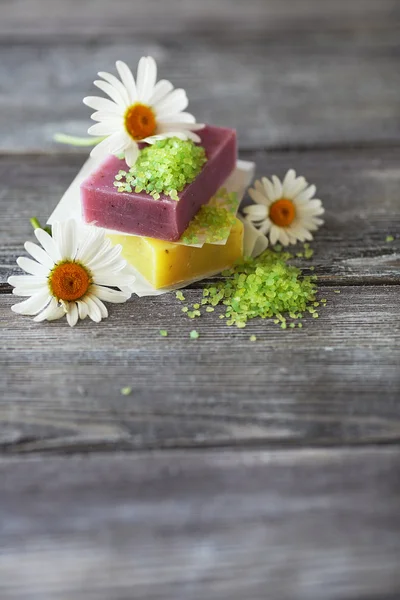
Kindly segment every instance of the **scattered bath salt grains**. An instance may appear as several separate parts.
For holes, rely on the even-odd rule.
[[[196,318],[201,316],[201,312],[198,310],[187,311],[187,316],[192,319]]]
[[[308,243],[304,243],[303,245],[304,251],[304,257],[307,259],[311,259],[314,253],[314,250],[311,249],[309,244]]]
[[[185,298],[182,292],[183,291],[178,290],[176,293],[176,298],[181,301],[185,301]]]
[[[228,237],[231,229],[235,222],[235,215],[223,207],[215,206],[208,204],[202,206],[198,212],[192,220],[182,236],[181,241],[186,244],[196,244],[199,240],[198,235],[204,232],[206,235],[206,243],[213,243]]]
[[[293,257],[289,253],[267,250],[257,258],[246,258],[227,272],[227,279],[217,282],[203,291],[203,298],[207,299],[207,303],[213,307],[219,304],[225,305],[225,314],[227,326],[234,325],[239,328],[245,327],[248,320],[256,317],[267,318],[275,318],[275,323],[280,325],[283,330],[288,326],[285,314],[297,319],[306,311],[318,317],[313,305],[316,300],[317,289],[314,276],[302,276],[300,269],[288,264],[288,260]]]
[[[394,240],[394,236],[392,235],[387,235],[386,238],[386,242],[389,243],[393,242]]]
[[[249,339],[251,342],[255,342],[257,339],[256,335],[250,335]]]
[[[190,333],[190,338],[193,339],[198,339],[200,334],[195,330],[192,330]]]
[[[168,335],[168,331],[164,329],[161,329],[159,332],[161,337],[167,337]]]
[[[132,388],[128,386],[121,388],[120,392],[121,394],[122,395],[127,396],[131,394],[132,390]]]
[[[342,292],[339,290],[333,290],[335,294],[339,294]]]
[[[168,195],[171,199],[179,201],[178,192],[182,191],[184,187],[193,181],[201,171],[203,166],[207,160],[204,148],[189,140],[181,140],[175,137],[170,137],[159,141],[140,150],[136,163],[127,171],[120,170],[115,177],[114,185],[119,192],[133,192],[138,193],[145,192],[152,196],[155,200],[159,199],[161,194]]]

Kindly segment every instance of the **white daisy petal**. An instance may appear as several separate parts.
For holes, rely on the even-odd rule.
[[[100,322],[102,318],[102,316],[99,308],[97,305],[90,296],[86,296],[84,301],[87,305],[88,309],[88,316],[95,322]]]
[[[88,307],[86,303],[84,301],[78,300],[77,303],[79,319],[82,320],[84,320],[88,315]]]
[[[154,105],[158,119],[165,118],[185,110],[188,105],[188,99],[186,93],[183,89],[175,89],[165,97]]]
[[[289,236],[290,237],[296,241],[304,242],[305,240],[304,231],[305,231],[303,227],[302,227],[298,224],[294,225],[292,225],[290,229],[290,235],[288,229],[287,232]]]
[[[47,277],[41,277],[30,275],[19,275],[15,276],[10,276],[7,280],[10,286],[23,288],[26,287],[34,287],[38,286],[38,287],[47,285]]]
[[[169,137],[168,134],[159,134],[161,135],[156,135],[145,138],[144,142],[151,145],[162,139]]]
[[[24,245],[27,252],[38,262],[49,269],[52,269],[54,266],[54,262],[50,256],[42,248],[35,244],[27,240]]]
[[[84,261],[86,265],[90,265],[92,261],[102,256],[108,252],[112,246],[111,240],[106,238],[104,233],[102,230],[95,227],[91,227],[89,232],[91,239],[86,244],[86,240],[82,240],[80,251],[84,257]],[[89,252],[86,252],[85,246],[88,245]]]
[[[108,317],[108,311],[106,307],[102,301],[94,295],[92,294],[89,296],[91,299],[97,306],[99,308],[102,319]]]
[[[128,135],[123,131],[117,131],[111,135],[94,147],[90,153],[92,157],[99,157],[104,156],[110,154],[118,154],[126,149],[130,143],[130,139]]]
[[[132,142],[128,148],[126,148],[125,153],[125,158],[126,162],[129,167],[132,167],[135,163],[139,154],[139,148],[137,143],[133,141]]]
[[[204,124],[198,124],[195,122],[195,118],[192,114],[185,112],[180,112],[164,118],[159,118],[158,121],[159,123],[174,124],[181,126],[186,123],[187,128],[190,129],[193,127],[200,129],[204,127]]]
[[[304,177],[298,177],[293,184],[291,190],[291,195],[290,197],[294,199],[298,194],[308,187],[308,183]]]
[[[177,122],[159,119],[157,126],[157,133],[176,131],[187,133],[194,131],[200,130],[204,128],[204,124],[198,123],[181,122],[177,121]],[[173,118],[176,118],[180,115],[174,115]]]
[[[142,102],[142,91],[145,83],[147,66],[147,57],[141,57],[138,63],[136,79],[136,89],[137,87],[138,100]]]
[[[61,260],[61,255],[58,248],[53,239],[45,230],[41,229],[35,229],[34,233],[37,239],[50,257],[54,262]]]
[[[99,111],[106,111],[113,114],[118,116],[122,116],[125,110],[125,108],[108,99],[100,97],[93,96],[83,98],[83,103],[93,109]]]
[[[44,277],[48,275],[48,269],[42,265],[31,259],[24,257],[17,258],[17,263],[23,270],[32,275]]]
[[[279,199],[282,198],[282,184],[278,177],[275,175],[273,175],[272,178],[272,183],[273,181],[275,199]]]
[[[55,315],[57,319],[65,315],[64,309],[59,307],[56,298],[51,298],[50,302],[47,307],[43,310],[37,315],[32,319],[36,322],[41,322],[45,320],[55,320]]]
[[[108,302],[117,303],[122,303],[126,302],[127,296],[125,293],[115,290],[102,286],[96,285],[92,285],[91,290],[92,294],[96,295],[100,299]]]
[[[296,196],[296,202],[302,202],[310,200],[315,194],[316,192],[316,187],[315,185],[311,185]]]
[[[62,259],[74,259],[76,251],[76,223],[72,218],[62,223],[55,223],[52,228],[53,238],[59,249]]]
[[[171,82],[167,80],[161,80],[156,83],[153,92],[149,100],[150,105],[154,106],[169,94],[173,90],[173,86]]]
[[[317,199],[313,199],[309,201],[305,207],[306,209],[311,211],[315,214],[323,214],[325,211],[322,205],[322,204],[321,200]]]
[[[264,177],[261,179],[265,192],[266,196],[269,202],[267,203],[272,203],[276,198],[274,185],[272,183],[268,178]]]
[[[275,245],[277,242],[279,238],[280,228],[275,225],[271,225],[269,236],[270,238],[271,245]]]
[[[201,138],[195,132],[190,129],[188,129],[177,124],[170,128],[167,124],[160,124],[159,129],[155,135],[148,137],[142,141],[147,143],[152,144],[159,140],[172,137],[176,137],[182,140],[187,140],[189,139],[196,143],[201,143]]]
[[[76,254],[76,260],[85,264],[89,263],[91,259],[99,253],[104,243],[105,234],[101,229],[97,229],[93,227],[88,227],[86,230],[86,236],[80,245]]]
[[[125,86],[123,84],[118,78],[111,74],[107,72],[99,72],[98,75],[115,88],[119,93],[126,106],[131,105],[130,97]]]
[[[118,287],[120,288],[125,286],[130,282],[126,275],[122,273],[120,274],[111,274],[106,271],[100,271],[93,275],[93,283],[102,286]]]
[[[320,226],[324,224],[324,220],[314,217],[312,220],[313,225]]]
[[[255,205],[251,205],[246,207],[243,209],[243,213],[247,215],[252,221],[259,221],[264,220],[266,219],[268,213],[266,205],[256,204]]]
[[[123,123],[123,119],[121,115],[116,115],[110,112],[104,111],[97,111],[91,114],[91,119],[95,121],[101,122],[106,121],[113,121],[116,128],[122,124]]]
[[[127,262],[119,256],[109,259],[105,256],[101,263],[101,266],[96,265],[94,268],[88,267],[91,272],[93,276],[96,276],[100,273],[105,273],[109,272],[115,275],[119,274],[126,266]]]
[[[15,287],[12,291],[13,294],[17,296],[26,297],[34,295],[45,289],[48,289],[47,282],[44,283],[27,285],[26,285],[19,287]]]
[[[263,185],[261,181],[260,180],[256,180],[254,183],[254,188],[259,192],[265,195],[265,190]]]
[[[51,299],[51,297],[48,289],[44,289],[26,300],[12,306],[11,309],[14,312],[18,314],[31,315],[37,314],[47,306]]]
[[[65,310],[63,306],[56,306],[58,307],[54,309],[52,313],[47,316],[47,320],[50,321],[58,320],[66,315]]]
[[[295,235],[294,235],[292,230],[286,229],[286,232],[289,238],[289,243],[293,245],[297,243],[298,240],[297,239]]]
[[[89,269],[94,272],[98,269],[103,269],[110,268],[110,264],[118,270],[126,265],[126,261],[121,258],[121,254],[122,246],[118,244],[109,249],[105,247],[107,249],[100,252],[87,263]]]
[[[122,130],[123,125],[121,121],[113,120],[105,120],[95,124],[88,128],[88,134],[96,136],[107,136],[112,134],[117,131]]]
[[[137,98],[137,90],[135,81],[132,73],[128,66],[122,61],[116,61],[116,67],[118,71],[120,77],[129,95],[129,99],[132,104],[136,102]]]
[[[144,103],[148,103],[153,93],[156,82],[157,72],[157,68],[155,60],[150,56],[148,57],[142,57],[139,62],[138,67],[136,83],[138,100]]]
[[[100,158],[107,155],[112,153],[110,149],[111,148],[113,144],[113,143],[112,139],[110,142],[110,138],[107,138],[103,140],[92,149],[90,153],[90,156],[94,158]]]
[[[282,183],[282,196],[285,197],[291,197],[291,190],[294,182],[296,178],[296,172],[292,169],[290,169],[286,174]]]
[[[286,246],[290,244],[289,238],[284,228],[279,228],[279,238],[278,238],[280,242],[283,246]]]
[[[186,131],[185,130],[184,136],[185,134],[186,138],[191,140],[196,143],[200,143],[201,141],[201,137],[197,135],[194,131],[190,130]]]
[[[94,85],[100,89],[105,93],[110,96],[110,97],[118,106],[123,107],[127,109],[128,103],[118,90],[110,84],[101,80],[95,80]]]
[[[68,311],[66,314],[68,324],[72,327],[74,327],[78,321],[79,316],[78,312],[78,308],[76,302],[70,302],[68,307]]]
[[[266,196],[259,191],[253,188],[249,188],[248,192],[250,196],[256,203],[264,206],[265,208],[268,204],[268,202]]]

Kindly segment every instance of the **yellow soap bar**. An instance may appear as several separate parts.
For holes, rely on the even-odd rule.
[[[178,244],[148,237],[132,236],[120,234],[106,234],[112,243],[122,245],[122,255],[136,270],[140,272],[155,289],[167,287],[221,271],[233,265],[237,259],[241,258],[243,254],[243,224],[237,218],[225,245],[205,244],[200,248]]]

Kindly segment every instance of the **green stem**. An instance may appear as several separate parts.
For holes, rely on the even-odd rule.
[[[44,227],[40,224],[39,220],[35,217],[30,218],[30,222],[34,230],[37,229],[42,229],[48,233],[50,235],[52,235],[52,230],[50,225]]]
[[[54,141],[62,144],[66,144],[78,147],[87,147],[94,146],[101,142],[101,141],[105,139],[105,136],[99,137],[81,137],[71,136],[66,134],[60,133],[56,133],[53,137]]]
[[[42,227],[39,221],[36,217],[32,217],[30,220],[31,226],[32,224],[33,229],[42,229]]]

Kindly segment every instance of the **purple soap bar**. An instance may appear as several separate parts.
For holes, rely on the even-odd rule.
[[[118,171],[127,169],[125,161],[112,156],[108,157],[81,185],[81,199],[84,220],[100,227],[143,236],[173,241],[178,240],[202,205],[208,202],[221,186],[236,166],[236,130],[210,126],[206,126],[199,134],[208,159],[199,175],[178,194],[179,202],[162,194],[158,200],[146,193],[118,192],[113,184]]]

